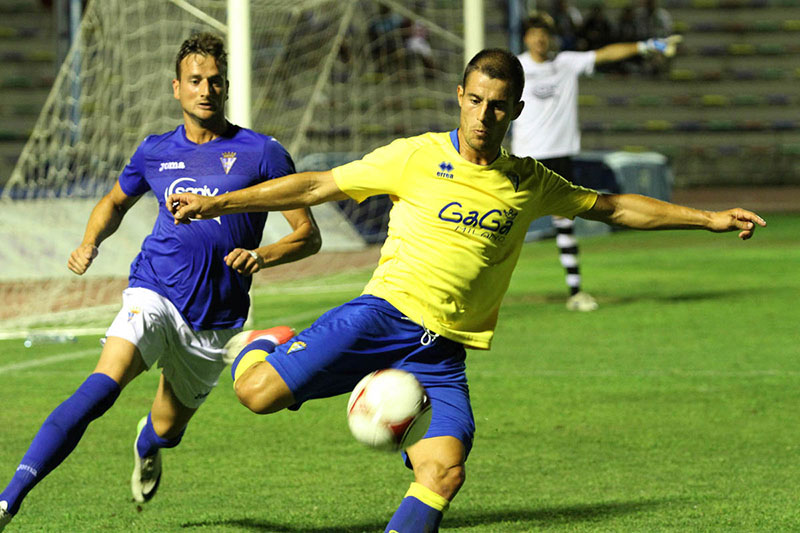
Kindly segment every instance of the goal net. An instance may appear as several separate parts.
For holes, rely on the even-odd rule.
[[[111,187],[137,146],[147,135],[171,130],[182,121],[180,107],[171,94],[175,55],[183,39],[198,31],[227,32],[227,3],[223,0],[94,0],[87,4],[78,36],[59,72],[34,129],[10,178],[0,177],[0,208],[4,212],[0,232],[5,244],[0,254],[0,329],[23,328],[50,322],[61,325],[89,320],[93,308],[106,315],[117,308],[130,263],[154,221],[157,207],[152,195],[142,199],[126,217],[118,231],[102,244],[99,257],[83,277],[74,276],[65,267],[70,252],[79,244],[92,207]],[[430,131],[445,131],[457,126],[455,90],[463,68],[462,17],[460,3],[449,0],[251,0],[252,128],[274,136],[288,148],[300,170],[322,169],[351,160],[395,138]],[[383,241],[388,201],[379,198],[359,206],[347,202],[314,208],[323,234],[325,260],[299,262],[279,274],[289,276],[317,276],[351,267],[350,255]],[[288,228],[280,215],[271,217],[264,241],[278,239]],[[269,269],[255,283],[271,281]]]

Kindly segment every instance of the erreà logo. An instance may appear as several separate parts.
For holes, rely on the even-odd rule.
[[[226,176],[232,167],[236,160],[236,152],[224,152],[220,160],[223,166]]]
[[[454,166],[450,162],[444,161],[438,165],[440,170],[436,173],[437,177],[442,177],[450,179],[454,179],[453,169],[454,171]]]
[[[194,178],[185,177],[174,180],[165,190],[164,195],[165,203],[171,194],[187,193],[191,193],[203,196],[216,196],[219,192],[219,188],[215,188],[212,190],[208,185],[204,185],[201,187],[191,185],[197,183]],[[218,216],[212,219],[221,225],[221,221]]]

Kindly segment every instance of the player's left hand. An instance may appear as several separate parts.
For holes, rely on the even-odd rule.
[[[240,274],[248,276],[260,271],[264,266],[264,259],[254,250],[248,250],[240,248],[235,248],[228,254],[224,258],[226,264]]]
[[[176,193],[169,196],[166,201],[166,206],[169,211],[174,217],[175,224],[187,224],[191,222],[191,218],[200,220],[214,218],[214,215],[209,214],[212,198],[198,195],[191,193]]]
[[[645,41],[641,41],[639,44],[640,53],[646,54],[651,53],[659,53],[667,57],[673,57],[677,51],[677,46],[682,40],[682,35],[671,35],[665,38],[652,38]]]
[[[766,222],[760,216],[750,211],[738,208],[712,213],[710,225],[708,229],[714,232],[725,232],[741,230],[738,235],[742,240],[746,240],[752,237],[757,226],[766,227]]]

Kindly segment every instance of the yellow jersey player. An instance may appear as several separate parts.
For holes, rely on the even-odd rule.
[[[754,213],[739,208],[720,212],[700,211],[636,195],[607,195],[573,185],[531,158],[515,158],[500,148],[509,124],[522,112],[523,71],[518,59],[506,50],[490,49],[478,53],[468,64],[457,92],[461,118],[457,129],[449,133],[432,133],[393,142],[358,161],[324,172],[301,173],[212,198],[176,193],[168,198],[176,223],[253,210],[283,210],[349,198],[360,200],[379,193],[393,197],[388,233],[378,266],[361,296],[324,314],[313,325],[269,354],[270,346],[244,331],[232,345],[234,387],[240,401],[252,411],[263,414],[300,406],[305,401],[349,392],[366,373],[383,368],[398,368],[413,373],[429,393],[433,418],[426,436],[403,452],[406,465],[413,469],[414,481],[387,526],[386,532],[416,533],[437,531],[444,512],[465,481],[465,463],[471,448],[475,429],[465,371],[466,348],[490,349],[500,303],[518,257],[529,221],[543,215],[578,216],[639,229],[694,228],[720,232],[739,230],[741,239],[752,237],[755,226],[766,223]]]

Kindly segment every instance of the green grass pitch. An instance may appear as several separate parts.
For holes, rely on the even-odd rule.
[[[467,482],[447,513],[441,530],[467,533],[540,532],[623,532],[788,531],[800,529],[800,510],[797,499],[800,476],[800,357],[797,304],[800,298],[800,216],[774,214],[750,242],[704,232],[619,232],[581,240],[583,285],[599,299],[600,310],[584,315],[564,310],[565,288],[553,240],[526,245],[504,304],[492,351],[468,353],[468,371],[478,432],[467,468]],[[334,533],[382,531],[412,479],[398,456],[369,451],[350,438],[344,417],[346,396],[308,403],[300,411],[257,417],[237,403],[227,373],[190,426],[180,447],[164,451],[164,475],[158,496],[147,505],[132,504],[128,486],[136,421],[148,410],[159,377],[154,370],[130,385],[106,416],[92,424],[75,452],[31,493],[7,532],[235,532]],[[24,348],[21,341],[0,341],[0,484],[6,483],[41,422],[92,370],[99,348],[97,335],[71,344]],[[258,292],[256,324],[267,326],[281,320],[302,328],[325,310],[356,295],[369,274],[361,272],[315,281],[321,288],[286,287]]]

